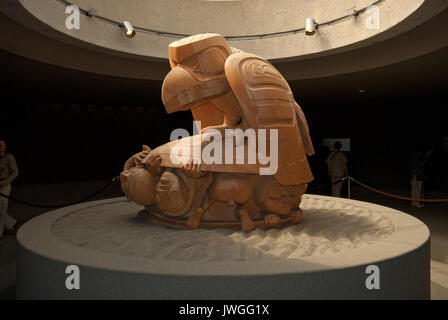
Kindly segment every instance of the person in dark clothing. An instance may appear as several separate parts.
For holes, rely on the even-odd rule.
[[[433,150],[430,150],[426,155],[421,151],[417,151],[412,153],[410,161],[411,173],[411,197],[414,199],[424,199],[424,191],[423,186],[424,188],[425,170],[425,165],[428,161],[429,157]],[[422,202],[416,200],[412,200],[411,205],[415,207],[422,207],[424,206]]]
[[[6,153],[6,144],[5,140],[0,140],[0,193],[9,196],[11,191],[11,182],[16,179],[19,173],[14,156],[10,153]],[[0,197],[0,239],[3,235],[3,233],[11,233],[14,231],[14,227],[17,222],[18,221],[8,214],[8,198]]]

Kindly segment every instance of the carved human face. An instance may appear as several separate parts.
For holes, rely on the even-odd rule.
[[[294,186],[284,186],[277,183],[273,183],[268,189],[264,201],[264,209],[278,214],[286,214],[290,213],[293,208],[297,207],[300,197],[298,188]]]
[[[260,209],[281,215],[285,215],[288,214],[299,205],[301,197],[305,190],[300,186],[293,185],[289,186],[283,185],[277,182],[273,176],[262,176],[258,179],[255,191],[256,201]]]
[[[133,167],[123,171],[120,175],[121,187],[123,191],[129,200],[141,205],[148,206],[156,204],[156,194],[155,187],[159,178],[150,174],[147,170],[142,167]]]
[[[159,181],[156,186],[156,202],[158,207],[166,214],[175,216],[184,209],[186,202],[186,197],[187,191],[182,180],[178,176],[172,172],[166,170],[162,175]]]

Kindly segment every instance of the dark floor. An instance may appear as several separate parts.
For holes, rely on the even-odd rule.
[[[351,185],[351,198],[364,201],[375,203],[402,211],[412,215],[424,222],[429,228],[431,232],[431,263],[432,299],[448,299],[448,203],[431,203],[422,208],[411,207],[409,202],[390,198],[373,193],[358,186]],[[83,182],[15,186],[13,190],[12,196],[18,199],[39,204],[60,204],[74,202],[96,192],[108,183],[108,181],[89,181]],[[16,239],[14,235],[10,235],[0,242],[0,299],[14,299],[15,295]],[[51,209],[29,207],[24,205],[10,202],[9,213],[22,222],[30,219]],[[117,183],[116,183],[88,201],[120,196],[123,195]],[[428,192],[425,198],[448,198],[447,194],[440,192]],[[410,190],[386,189],[385,191],[402,195],[407,195]],[[318,194],[328,194],[329,190],[324,189]]]

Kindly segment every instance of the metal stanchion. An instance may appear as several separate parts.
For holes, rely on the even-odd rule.
[[[348,176],[347,178],[348,184],[348,199],[351,199],[351,177]]]

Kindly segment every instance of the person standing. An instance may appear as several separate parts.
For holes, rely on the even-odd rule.
[[[0,193],[9,196],[11,191],[11,182],[17,177],[19,173],[14,156],[12,154],[6,153],[6,144],[5,140],[0,140]],[[17,220],[12,217],[7,213],[8,205],[8,199],[4,197],[0,196],[0,237],[2,237],[4,232],[14,232],[14,227],[17,222]]]
[[[336,197],[340,197],[343,183],[344,182],[334,183],[342,179],[346,176],[348,176],[347,159],[345,155],[341,150],[342,146],[340,142],[336,141],[334,144],[334,151],[330,153],[327,158],[326,162],[328,166],[328,174],[331,178],[332,188],[332,196]]]
[[[432,148],[425,156],[422,151],[419,151],[412,153],[410,161],[411,171],[411,198],[416,199],[424,199],[424,191],[423,191],[425,175],[425,166],[433,150]],[[420,208],[424,206],[422,202],[416,200],[412,200],[411,203],[412,206]]]

